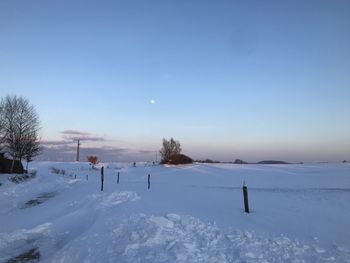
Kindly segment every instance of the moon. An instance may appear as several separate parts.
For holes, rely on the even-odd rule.
[[[151,104],[155,104],[155,100],[152,99],[151,102]]]

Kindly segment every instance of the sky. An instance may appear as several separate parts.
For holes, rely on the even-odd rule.
[[[41,121],[41,139],[45,150],[39,158],[46,160],[75,160],[75,139],[82,138],[81,155],[95,154],[107,161],[154,161],[161,146],[162,138],[173,137],[181,143],[183,152],[195,159],[211,159],[223,161],[232,161],[238,158],[251,162],[269,159],[275,159],[295,162],[340,161],[350,158],[350,0],[268,1],[201,1],[197,0],[175,1],[81,1],[1,0],[0,8],[0,96],[13,95],[24,96],[35,106]]]

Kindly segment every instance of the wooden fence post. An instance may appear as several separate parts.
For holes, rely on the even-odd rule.
[[[102,167],[101,170],[101,191],[103,191],[104,177],[104,167]]]
[[[150,174],[148,174],[148,189],[150,189]]]
[[[120,173],[118,171],[117,178],[117,184],[119,184]]]
[[[244,203],[245,212],[248,213],[249,213],[249,209],[248,196],[248,192],[247,185],[246,187],[244,183],[243,187],[243,191]]]

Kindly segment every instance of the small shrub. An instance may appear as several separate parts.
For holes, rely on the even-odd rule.
[[[33,178],[36,177],[36,171],[34,174],[30,173],[31,174],[18,174],[14,176],[9,177],[8,179],[12,182],[17,184],[28,180]]]
[[[55,168],[56,167],[51,167],[50,170],[50,172],[56,174],[61,175],[65,175],[66,173],[67,172],[63,169]]]
[[[31,170],[28,172],[29,176],[34,177],[37,175],[37,170],[33,170],[35,169]]]
[[[89,161],[92,165],[96,165],[98,162],[98,157],[96,156],[87,156],[87,157],[88,163]]]
[[[50,170],[50,172],[55,174],[59,174],[60,169],[54,168],[56,167],[51,167]]]

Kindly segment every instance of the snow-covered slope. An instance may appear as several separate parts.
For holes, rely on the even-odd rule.
[[[138,164],[136,168],[128,164],[100,164],[105,170],[104,192],[101,192],[100,171],[92,169],[87,163],[38,162],[33,164],[37,169],[37,177],[23,183],[15,184],[7,180],[5,174],[0,177],[0,262],[15,262],[26,257],[42,262],[350,262],[350,166],[346,164],[338,165],[325,164],[311,165],[267,165],[197,164],[179,167],[169,167]],[[243,210],[242,181],[248,185],[251,214],[246,214]],[[147,174],[151,174],[151,189],[147,189]],[[120,175],[120,183],[116,184],[118,171]]]

